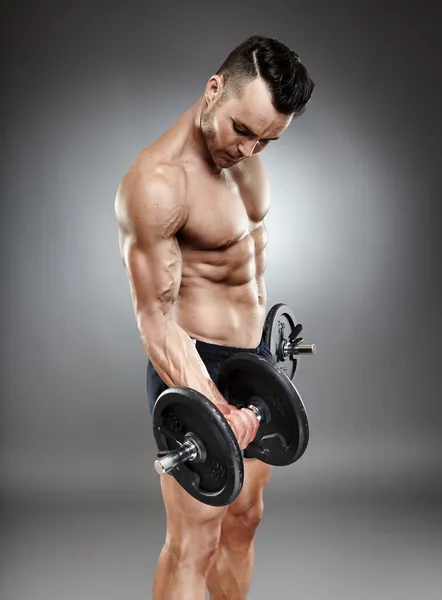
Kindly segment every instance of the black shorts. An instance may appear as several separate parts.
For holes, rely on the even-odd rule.
[[[272,355],[267,345],[263,342],[256,348],[252,349],[246,348],[238,348],[205,343],[207,342],[196,341],[196,349],[204,363],[212,380],[217,385],[219,373],[222,365],[226,359],[237,353],[246,352],[264,357],[272,362]],[[168,388],[155,370],[151,362],[148,360],[146,382],[150,414],[152,415],[153,410],[156,400],[161,393]]]

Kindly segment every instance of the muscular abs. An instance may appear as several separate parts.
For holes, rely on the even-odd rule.
[[[213,181],[208,185],[200,185],[190,200],[190,209],[187,223],[177,236],[182,256],[182,278],[174,316],[180,324],[192,337],[217,344],[244,347],[254,347],[259,344],[265,315],[266,292],[264,280],[266,257],[267,232],[263,220],[268,208],[268,200],[264,190],[254,189],[253,182],[242,185],[230,175],[219,181]]]

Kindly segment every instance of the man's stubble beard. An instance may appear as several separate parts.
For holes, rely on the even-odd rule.
[[[213,160],[213,153],[214,141],[216,137],[216,129],[214,125],[214,121],[215,107],[212,107],[209,111],[201,116],[201,129],[204,140],[209,152]]]

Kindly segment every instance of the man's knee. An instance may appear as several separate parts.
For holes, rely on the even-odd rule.
[[[166,545],[167,549],[174,561],[182,567],[190,566],[203,574],[207,572],[211,565],[217,552],[220,543],[221,531],[221,522],[219,519],[197,526],[181,527],[181,531],[174,534],[168,534],[166,538]]]

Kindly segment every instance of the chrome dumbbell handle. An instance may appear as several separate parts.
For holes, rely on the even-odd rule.
[[[155,470],[160,476],[168,473],[176,467],[185,462],[195,460],[198,456],[198,448],[192,439],[187,439],[176,451],[172,451],[161,458],[157,459],[154,464]]]
[[[262,415],[260,410],[257,406],[253,405],[249,405],[247,408],[253,412],[256,416],[259,422],[262,420]]]
[[[301,344],[297,345],[287,341],[287,342],[283,343],[282,352],[285,359],[289,356],[306,355],[315,355],[317,351],[315,344],[306,345],[308,344]]]

